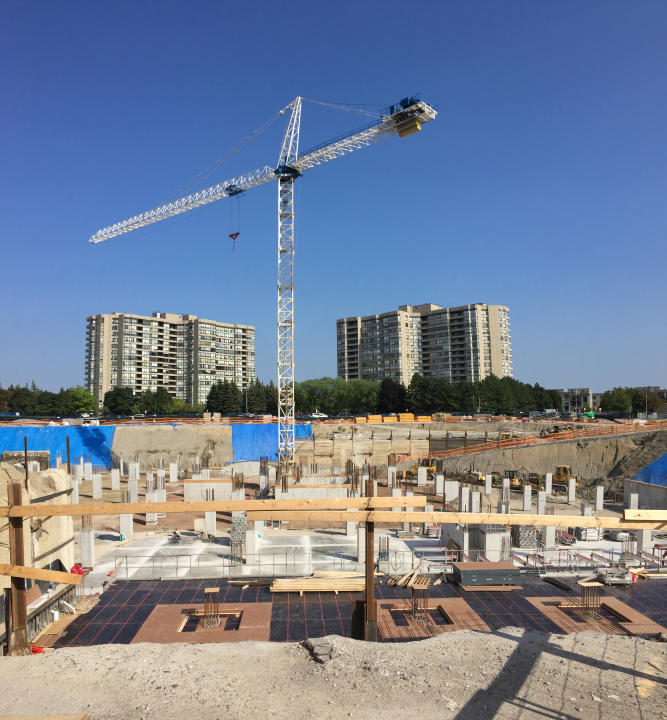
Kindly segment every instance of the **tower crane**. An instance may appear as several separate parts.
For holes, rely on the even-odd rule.
[[[294,253],[295,247],[294,224],[294,183],[305,171],[368,146],[386,137],[396,135],[404,137],[420,130],[423,124],[434,119],[438,113],[429,103],[417,96],[405,98],[383,110],[373,122],[346,134],[328,141],[299,154],[299,139],[301,118],[302,98],[297,97],[279,113],[290,114],[276,167],[267,165],[103,228],[90,237],[89,242],[96,243],[149,225],[227,197],[231,197],[273,180],[278,180],[277,344],[278,406],[278,451],[279,469],[283,470],[292,462],[294,449]]]

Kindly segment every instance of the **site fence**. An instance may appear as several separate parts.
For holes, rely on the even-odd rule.
[[[448,450],[430,452],[429,457],[438,459],[461,456],[495,450],[517,448],[573,440],[630,434],[645,432],[667,426],[663,420],[646,425],[613,425],[601,427],[580,429],[546,434],[496,440]],[[400,462],[418,460],[424,455],[396,454],[396,461]]]

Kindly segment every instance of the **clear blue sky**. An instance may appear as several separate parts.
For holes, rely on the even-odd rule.
[[[335,319],[341,316],[384,312],[401,304],[431,302],[446,306],[485,301],[510,306],[516,378],[550,387],[667,384],[666,235],[667,4],[662,0],[454,2],[169,2],[38,2],[4,2],[0,7],[1,144],[0,235],[2,245],[1,384],[30,382],[52,389],[83,382],[85,316],[99,312],[180,312],[257,326],[257,375],[266,381],[275,374],[276,183],[254,189],[239,201],[225,201],[94,247],[86,241],[98,228],[162,203],[297,95],[375,110],[420,90],[440,111],[438,119],[408,139],[392,139],[307,172],[297,185],[296,323],[297,380],[335,374]],[[277,160],[282,126],[275,125],[208,178],[211,183]],[[303,114],[302,148],[364,123],[362,116],[306,104]],[[231,228],[241,232],[235,253],[227,236]]]

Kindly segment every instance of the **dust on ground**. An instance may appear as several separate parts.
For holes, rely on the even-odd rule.
[[[488,718],[667,718],[667,694],[664,673],[667,663],[667,644],[638,638],[585,633],[563,636],[506,628],[491,634],[468,631],[449,633],[424,641],[389,645],[366,643],[331,635],[331,659],[320,665],[302,645],[254,642],[194,645],[110,645],[58,650],[40,656],[1,659],[0,691],[6,713],[90,713],[92,719],[160,718],[164,720],[270,717],[302,720],[320,716],[329,720],[423,717],[478,720]]]

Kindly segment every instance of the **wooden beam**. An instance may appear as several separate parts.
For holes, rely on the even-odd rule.
[[[667,522],[667,510],[635,509],[624,509],[624,518],[627,520],[643,520],[649,522]]]
[[[667,522],[629,521],[619,518],[597,517],[521,514],[439,512],[409,512],[359,511],[344,512],[338,511],[249,511],[247,520],[277,520],[299,522],[380,522],[393,524],[407,522],[434,524],[465,524],[570,527],[599,527],[613,529],[667,529]]]
[[[21,566],[5,564],[0,563],[0,575],[44,581],[77,585],[81,584],[82,575],[65,572]]]
[[[8,654],[14,656],[30,655],[31,651],[27,635],[27,593],[24,579],[14,576],[11,579],[11,593],[10,630],[8,634]],[[24,566],[24,545],[23,518],[19,516],[9,518],[9,557],[11,566]],[[9,506],[21,506],[22,500],[22,483],[12,483],[7,486]]]
[[[426,496],[407,497],[357,498],[314,498],[270,500],[205,501],[187,502],[115,503],[94,503],[33,506],[0,507],[0,516],[18,517],[67,516],[129,514],[162,513],[203,513],[207,511],[225,512],[240,511],[297,510],[320,509],[374,508],[409,507],[425,507],[427,500]]]

